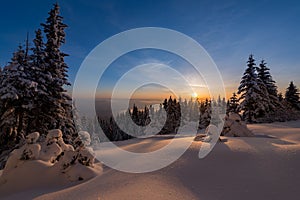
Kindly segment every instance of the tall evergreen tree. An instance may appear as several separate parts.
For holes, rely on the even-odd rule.
[[[293,108],[300,110],[300,108],[299,93],[297,88],[294,84],[292,80],[286,90],[285,97],[286,102]]]
[[[258,77],[262,82],[266,88],[268,97],[270,102],[269,107],[271,111],[275,111],[276,109],[277,108],[282,106],[279,101],[278,96],[277,86],[275,85],[276,83],[273,79],[270,73],[270,69],[266,66],[266,64],[264,60],[262,60],[259,66],[258,71]]]
[[[27,130],[28,133],[36,131],[40,132],[42,134],[46,134],[49,126],[46,120],[48,115],[48,107],[50,100],[49,101],[48,83],[51,79],[51,74],[47,70],[45,60],[46,55],[45,50],[45,45],[43,41],[42,32],[39,28],[35,33],[35,39],[33,40],[34,46],[31,48],[32,54],[30,57],[30,61],[31,71],[30,75],[32,80],[34,80],[37,84],[37,86],[33,100],[33,106],[30,113],[30,117]]]
[[[14,54],[10,64],[5,67],[2,73],[2,77],[0,88],[1,109],[0,124],[0,146],[5,149],[12,148],[25,136],[26,132],[27,124],[28,120],[29,112],[32,108],[33,104],[32,100],[34,96],[34,92],[36,89],[36,83],[31,80],[30,74],[30,66],[28,60],[28,55],[20,45],[18,49]]]
[[[263,84],[258,78],[257,73],[257,69],[253,55],[250,55],[248,60],[247,63],[247,67],[242,77],[239,88],[238,89],[238,94],[241,94],[239,101],[241,101],[239,108],[242,112],[243,117],[246,121],[251,122],[253,122],[257,120],[255,119],[261,117],[267,112],[268,108],[268,105],[266,105],[266,101],[268,101],[268,100],[265,95],[265,89],[263,86],[262,88]]]
[[[60,128],[64,133],[64,139],[68,142],[72,142],[72,138],[75,137],[75,128],[74,123],[72,117],[72,105],[70,96],[66,94],[66,91],[63,86],[70,85],[67,78],[67,74],[68,66],[64,61],[64,57],[68,55],[64,53],[60,50],[61,45],[65,43],[65,34],[64,30],[68,26],[62,22],[63,18],[60,16],[58,3],[56,3],[49,13],[49,17],[47,19],[45,24],[41,24],[43,27],[46,35],[47,41],[45,45],[45,58],[44,58],[47,70],[50,74],[50,79],[47,83],[47,87],[49,96],[47,110],[48,115],[44,121],[49,121],[48,127],[49,129],[56,128]]]
[[[258,73],[258,78],[266,85],[269,95],[278,96],[277,86],[275,85],[276,83],[273,79],[270,73],[270,69],[265,65],[267,64],[263,59],[259,65],[259,68],[257,69]]]
[[[3,82],[5,77],[4,78],[3,71],[2,67],[0,67],[0,86],[1,88],[3,84],[1,83]],[[2,116],[2,114],[3,108],[2,110],[3,105],[1,99],[0,100],[0,116]]]

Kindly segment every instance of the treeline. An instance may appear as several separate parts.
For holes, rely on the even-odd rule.
[[[88,131],[91,135],[93,143],[106,140],[100,133],[102,130],[108,140],[113,141],[125,140],[137,137],[153,135],[177,134],[179,126],[184,126],[191,122],[198,124],[198,129],[204,129],[210,124],[211,120],[212,106],[220,113],[225,113],[227,104],[225,98],[219,98],[216,100],[211,100],[207,99],[203,101],[196,99],[185,100],[173,98],[170,95],[169,99],[165,99],[162,103],[157,106],[150,105],[140,109],[135,105],[130,109],[125,112],[118,114],[115,119],[111,117],[107,120],[100,117],[99,116],[92,119],[83,116],[78,124],[81,124],[80,130]],[[217,118],[213,123],[220,123]],[[135,125],[131,124],[130,121],[131,119]],[[146,129],[147,125],[151,126]]]
[[[255,60],[251,54],[248,60],[246,69],[242,77],[240,84],[238,88],[237,94],[240,95],[238,99],[235,93],[233,95],[230,99],[232,105],[229,109],[233,109],[233,111],[241,114],[244,120],[250,123],[263,122],[267,122],[282,121],[291,120],[299,118],[299,112],[300,108],[299,95],[298,90],[292,81],[290,83],[285,93],[285,97],[283,97],[283,94],[278,92],[276,84],[271,75],[270,70],[263,59],[257,67]]]
[[[41,24],[42,29],[35,30],[35,37],[32,42],[31,46],[28,37],[24,45],[20,45],[7,65],[0,69],[0,154],[6,150],[10,151],[25,138],[27,134],[37,131],[42,135],[42,139],[46,135],[48,130],[59,128],[64,134],[63,136],[66,143],[72,143],[73,139],[77,136],[72,114],[72,105],[71,98],[66,92],[64,86],[69,85],[67,73],[68,67],[64,60],[67,54],[61,51],[61,47],[65,42],[65,29],[68,26],[62,22],[63,18],[59,15],[59,7],[57,2],[50,11],[45,23]]]
[[[155,121],[152,126],[152,133],[163,134],[177,133],[179,126],[191,121],[195,121],[199,124],[198,129],[204,129],[211,123],[212,107],[219,109],[220,113],[225,113],[233,112],[241,115],[242,119],[249,123],[256,123],[295,120],[300,118],[300,110],[299,93],[297,88],[292,81],[291,81],[284,94],[278,92],[276,84],[271,75],[270,70],[263,59],[257,68],[253,55],[250,55],[248,60],[246,69],[242,77],[238,91],[233,93],[226,103],[226,99],[220,97],[216,100],[207,99],[201,102],[197,99],[183,100],[180,97],[178,100],[170,98],[163,101],[156,110],[153,106],[146,107],[140,111],[134,104],[133,108],[124,113],[119,114],[115,120],[112,116],[109,121],[98,117],[94,121],[94,125],[90,125],[84,129],[91,133],[98,140],[102,140],[95,129],[98,120],[102,129],[109,140],[114,141],[129,139],[135,137],[147,135],[145,131],[145,126],[151,122],[150,118]],[[128,115],[137,126],[130,127],[128,120]]]

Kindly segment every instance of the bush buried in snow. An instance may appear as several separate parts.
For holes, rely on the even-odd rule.
[[[94,163],[95,159],[91,152],[83,146],[81,146],[76,149],[71,145],[64,143],[61,130],[57,129],[49,131],[46,138],[44,142],[37,142],[39,138],[39,133],[35,132],[27,135],[26,140],[26,144],[20,148],[13,151],[10,155],[8,159],[2,175],[0,178],[0,184],[8,181],[12,178],[15,173],[21,170],[26,166],[29,161],[33,163],[29,165],[38,166],[41,162],[47,164],[49,169],[53,170],[58,177],[65,173],[66,178],[70,181],[86,180],[92,178],[98,174],[103,170],[98,166],[98,164],[96,168]],[[89,137],[89,135],[86,131],[84,136]]]

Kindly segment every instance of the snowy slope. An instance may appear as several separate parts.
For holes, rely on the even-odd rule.
[[[158,171],[144,174],[131,174],[121,172],[105,167],[102,175],[81,184],[69,187],[60,185],[60,179],[55,181],[45,174],[45,180],[50,180],[44,182],[44,187],[38,187],[34,184],[30,186],[25,190],[14,193],[14,188],[0,188],[0,199],[3,199],[3,192],[9,193],[15,195],[10,199],[43,199],[90,199],[121,200],[154,199],[172,200],[181,199],[228,200],[243,199],[247,200],[260,199],[298,199],[300,194],[299,188],[300,182],[300,175],[299,171],[300,161],[300,121],[295,122],[249,125],[250,129],[260,137],[234,138],[223,137],[224,143],[218,143],[210,154],[202,160],[198,159],[198,152],[202,142],[194,142],[181,158],[171,165]],[[161,137],[153,139],[123,141],[118,144],[129,151],[142,152],[152,151],[161,147],[170,142],[170,138]],[[267,137],[262,135],[271,135],[274,137]]]

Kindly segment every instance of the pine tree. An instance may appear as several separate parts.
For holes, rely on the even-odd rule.
[[[2,84],[5,78],[4,76],[2,67],[0,67],[0,87],[2,87],[3,84]],[[3,109],[3,104],[1,100],[1,97],[0,100],[0,116],[2,116],[3,112],[2,113]],[[0,89],[1,91],[1,88]]]
[[[181,110],[181,123],[184,125],[189,122],[189,118],[188,107],[188,103],[186,99],[185,98],[183,102],[181,98],[179,98],[179,103]]]
[[[181,113],[180,108],[180,104],[176,99],[172,99],[171,95],[168,100],[166,98],[163,103],[163,107],[165,110],[167,114],[166,123],[165,123],[163,128],[160,132],[160,134],[164,134],[177,133],[178,129],[179,125],[180,127]]]
[[[278,97],[279,102],[282,102],[284,99],[283,95],[284,94],[280,93],[279,92]]]
[[[228,112],[230,112],[239,113],[238,109],[239,103],[239,101],[236,93],[235,92],[231,95],[233,96],[229,98],[231,99],[228,101]]]
[[[221,109],[222,107],[221,112],[222,114],[226,113],[227,105],[227,103],[225,98],[224,96],[222,100],[222,104]]]
[[[211,101],[207,99],[206,98],[205,102],[201,102],[200,105],[199,111],[200,109],[199,124],[198,129],[204,129],[210,124],[212,111],[211,110]]]
[[[266,66],[266,64],[264,60],[262,60],[259,66],[258,71],[258,77],[263,83],[266,88],[268,97],[270,101],[269,107],[271,111],[275,111],[276,109],[277,108],[282,106],[279,101],[278,96],[277,86],[274,84],[276,83],[273,79],[270,73],[270,69]]]
[[[257,69],[253,55],[250,55],[247,64],[248,62],[247,67],[244,73],[238,89],[238,94],[241,94],[239,101],[242,101],[241,102],[238,109],[242,111],[243,117],[246,121],[250,122],[254,122],[258,118],[264,116],[264,115],[268,110],[268,98],[266,97],[264,84],[258,78],[257,73]]]
[[[26,45],[26,51],[20,46],[14,54],[10,64],[6,66],[1,74],[2,74],[0,89],[1,108],[0,125],[0,131],[1,135],[0,142],[1,147],[5,149],[8,148],[14,148],[19,142],[26,134],[26,130],[28,122],[29,113],[32,108],[33,104],[32,100],[34,96],[34,91],[36,91],[36,83],[31,80],[30,73],[30,68],[28,54],[28,45]]]
[[[64,138],[67,143],[72,143],[72,138],[76,137],[74,123],[72,117],[72,105],[70,96],[66,94],[66,91],[63,86],[70,85],[67,78],[67,74],[68,66],[64,61],[64,57],[68,55],[60,51],[61,45],[65,43],[65,34],[64,30],[68,26],[62,22],[63,18],[59,14],[59,7],[57,3],[56,3],[49,13],[49,17],[47,19],[45,24],[41,24],[43,27],[46,35],[47,41],[45,45],[45,56],[44,60],[46,64],[46,68],[50,75],[50,79],[47,83],[47,87],[49,96],[47,110],[47,115],[44,121],[48,122],[48,129],[57,128],[62,129],[64,134]]]
[[[37,83],[37,87],[34,93],[33,103],[33,107],[30,111],[30,116],[27,131],[29,133],[36,131],[40,132],[40,133],[45,135],[48,130],[48,122],[46,121],[48,113],[47,111],[50,100],[49,101],[48,85],[48,81],[50,81],[51,74],[47,70],[45,60],[46,55],[45,50],[45,45],[43,41],[42,32],[39,28],[35,33],[35,39],[33,40],[34,46],[31,48],[32,54],[30,57],[30,76],[33,81]]]
[[[288,88],[286,89],[285,98],[286,102],[293,108],[298,109],[296,110],[300,110],[300,108],[299,93],[297,88],[294,84],[293,81],[291,81]]]
[[[266,64],[264,60],[262,60],[259,66],[258,71],[258,78],[266,85],[269,95],[272,95],[276,97],[278,96],[277,87],[275,84],[276,83],[273,79],[270,73],[270,69],[266,66],[267,62]]]

